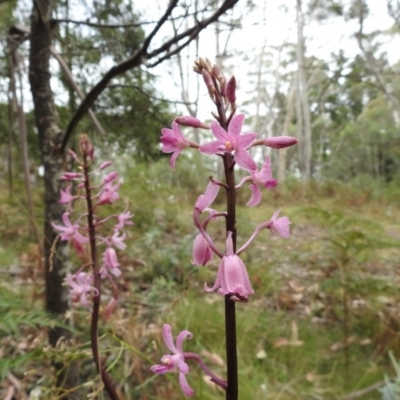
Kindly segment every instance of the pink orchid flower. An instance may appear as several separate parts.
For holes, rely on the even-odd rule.
[[[272,174],[270,166],[270,159],[267,157],[265,161],[260,170],[260,171],[251,173],[252,176],[251,179],[252,182],[249,188],[252,192],[251,197],[247,204],[249,206],[256,206],[260,203],[261,199],[261,193],[260,186],[270,189],[274,188],[277,184],[276,180],[272,178]]]
[[[133,222],[129,220],[135,216],[129,212],[125,210],[124,212],[120,213],[117,217],[118,222],[115,226],[114,229],[117,230],[121,230],[123,229],[125,225],[133,225]]]
[[[67,186],[65,189],[65,190],[60,189],[60,199],[58,203],[68,205],[72,203],[72,202],[76,197],[71,194],[71,190],[72,188],[71,186]]]
[[[217,122],[211,122],[211,130],[217,140],[201,146],[199,147],[199,151],[205,154],[231,153],[234,152],[234,158],[236,163],[242,168],[249,171],[257,171],[257,166],[254,160],[246,150],[250,147],[257,137],[257,133],[250,133],[241,135],[241,131],[243,123],[245,117],[244,114],[239,114],[233,118],[229,124],[227,133]]]
[[[196,237],[194,243],[193,247],[193,251],[192,264],[197,265],[205,265],[212,260],[213,256],[213,253],[204,237],[200,232]]]
[[[111,247],[107,247],[103,254],[103,261],[104,265],[102,267],[100,271],[102,277],[107,276],[108,276],[108,271],[112,273],[113,275],[117,277],[121,276],[120,264],[118,261],[117,256],[115,250]]]
[[[211,292],[218,289],[218,293],[222,295],[231,294],[239,299],[239,300],[246,301],[248,296],[254,293],[251,283],[249,279],[246,267],[240,257],[234,253],[233,248],[232,232],[229,232],[226,240],[226,252],[221,261],[219,267],[216,280],[213,287],[209,288],[206,283],[204,287],[207,292]]]
[[[60,225],[52,223],[53,228],[59,232],[61,240],[70,240],[78,253],[82,253],[83,249],[82,245],[88,243],[89,239],[81,234],[79,231],[79,223],[72,224],[69,219],[69,212],[65,212],[62,217],[65,226]]]
[[[278,216],[281,210],[277,210],[273,215],[271,219],[267,224],[267,228],[269,229],[271,233],[276,234],[277,234],[282,237],[287,238],[289,237],[289,229],[290,221],[288,217],[286,216],[278,218]]]
[[[69,274],[65,279],[66,283],[70,286],[70,297],[73,302],[80,302],[82,306],[87,307],[90,305],[87,299],[87,294],[93,291],[93,292],[98,293],[97,289],[92,286],[91,284],[93,280],[93,276],[84,272],[80,272],[74,275]]]
[[[165,153],[173,153],[170,160],[170,165],[172,169],[175,169],[175,163],[177,158],[183,149],[190,146],[190,142],[185,138],[180,130],[178,123],[174,122],[172,124],[172,130],[167,128],[162,128],[162,135],[160,139],[162,143],[162,151]]]
[[[184,394],[189,397],[193,397],[194,391],[189,385],[185,375],[189,373],[190,370],[188,365],[185,361],[185,356],[182,347],[183,341],[187,338],[191,339],[193,337],[192,333],[186,330],[179,333],[176,340],[176,347],[173,341],[171,326],[168,324],[164,324],[162,331],[164,341],[173,354],[171,355],[164,355],[161,360],[162,364],[155,365],[150,368],[151,371],[157,374],[164,374],[175,370],[179,370],[179,383]]]
[[[115,231],[112,237],[111,237],[106,241],[111,245],[112,245],[121,250],[125,250],[127,246],[124,242],[125,238],[126,238],[126,234],[121,234],[120,236],[118,231]]]
[[[118,190],[120,186],[120,182],[113,184],[112,185],[112,181],[108,181],[103,184],[103,187],[101,191],[97,205],[110,204],[119,199],[119,197]]]

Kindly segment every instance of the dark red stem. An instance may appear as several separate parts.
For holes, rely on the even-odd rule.
[[[230,299],[231,295],[225,295],[225,327],[226,349],[227,373],[227,379],[226,400],[238,400],[238,375],[237,352],[236,321],[235,302]],[[226,232],[232,232],[232,236],[234,251],[236,251],[236,238],[237,234],[236,225],[236,200],[235,179],[234,168],[235,162],[231,153],[224,153],[223,160],[225,174],[227,201]],[[215,95],[215,103],[217,107],[220,126],[227,131],[232,114],[227,119],[221,94],[217,92]],[[215,80],[216,87],[218,87]]]
[[[120,400],[116,392],[110,376],[107,372],[100,359],[98,340],[98,327],[101,292],[101,282],[97,254],[94,215],[94,209],[91,196],[91,191],[89,175],[89,171],[88,154],[83,154],[83,165],[85,185],[85,194],[87,206],[87,216],[90,252],[90,257],[94,280],[93,285],[98,291],[92,295],[93,306],[91,318],[91,343],[93,358],[106,390],[111,400]]]

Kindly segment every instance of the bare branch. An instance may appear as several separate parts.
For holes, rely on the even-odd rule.
[[[171,0],[170,4],[163,16],[160,19],[153,30],[148,36],[145,40],[142,49],[143,54],[147,52],[148,47],[149,47],[151,42],[154,37],[171,14],[173,10],[176,6],[178,2],[178,0]]]
[[[156,23],[153,21],[136,23],[126,24],[104,24],[87,21],[82,21],[67,19],[54,19],[53,18],[52,23],[56,24],[57,23],[69,23],[77,25],[82,25],[103,29],[109,29],[126,28],[139,27],[143,25],[152,24]]]
[[[83,100],[85,96],[75,81],[71,72],[68,66],[64,60],[61,56],[56,50],[54,46],[50,46],[50,52],[53,56],[58,62],[61,68],[65,75],[67,80],[80,99]],[[88,113],[100,135],[103,139],[106,137],[106,133],[100,122],[97,118],[93,110],[89,107]]]
[[[158,23],[160,21],[144,21],[135,23],[123,24],[104,24],[88,21],[90,20],[82,21],[70,19],[52,19],[51,24],[64,23],[69,23],[77,25],[83,25],[97,28],[102,29],[113,29],[124,28],[139,27],[145,25],[150,25]],[[168,18],[171,20],[178,20],[186,18],[193,15],[198,14],[198,12],[194,13],[188,13],[187,11],[182,15],[177,16]],[[0,0],[0,5],[2,1],[8,1],[6,0]],[[203,12],[205,11],[205,7],[202,11]]]
[[[209,25],[217,20],[223,14],[234,6],[240,0],[225,0],[222,4],[209,18],[199,21],[192,27],[168,40],[161,46],[149,53],[148,50],[152,40],[171,14],[178,1],[179,0],[172,0],[166,11],[153,30],[146,39],[140,49],[130,58],[112,67],[103,77],[88,93],[76,111],[69,124],[65,132],[62,142],[60,150],[64,150],[72,133],[83,116],[94,103],[98,97],[106,88],[109,82],[115,77],[131,69],[139,66],[144,63],[149,67],[154,67],[178,52],[189,43],[204,29]],[[158,56],[161,56],[151,64],[147,64],[147,61]],[[185,41],[179,45],[177,44],[183,40]],[[170,48],[176,46],[174,50],[170,50]]]
[[[107,88],[129,88],[134,89],[141,93],[145,96],[149,98],[155,99],[155,100],[167,102],[173,104],[182,104],[187,106],[189,105],[196,104],[195,102],[183,101],[172,101],[168,99],[164,98],[157,97],[153,95],[151,95],[145,91],[140,87],[136,85],[115,84],[110,84],[112,85],[107,85]]]

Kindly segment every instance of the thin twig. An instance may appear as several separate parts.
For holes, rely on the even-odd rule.
[[[238,0],[225,0],[223,3],[210,17],[198,22],[192,27],[168,40],[162,45],[148,54],[148,49],[152,40],[161,27],[169,17],[178,0],[173,0],[170,5],[159,22],[144,42],[140,49],[130,58],[112,67],[94,87],[89,91],[72,118],[65,132],[61,143],[60,150],[64,151],[72,133],[86,112],[94,103],[98,97],[106,88],[109,83],[113,78],[126,72],[143,64],[147,64],[148,60],[161,56],[155,62],[147,67],[152,67],[175,54],[177,51],[170,51],[170,47],[177,46],[178,52],[184,47],[176,45],[186,37],[185,45],[189,43],[193,39],[192,35],[197,35],[210,24],[214,22],[224,13],[238,2]],[[164,53],[164,57],[159,55]]]

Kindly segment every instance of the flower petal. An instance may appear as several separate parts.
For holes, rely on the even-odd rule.
[[[234,294],[236,293],[244,297],[254,293],[249,280],[247,270],[243,262],[238,255],[233,255],[231,256],[226,256],[225,269],[224,274],[227,292]]]
[[[252,183],[249,187],[252,192],[252,193],[251,197],[247,203],[248,204],[246,205],[251,207],[256,206],[260,203],[261,199],[261,191],[257,185],[253,184]]]
[[[215,121],[211,123],[211,130],[218,141],[224,143],[228,141],[230,141],[230,135]]]
[[[247,133],[249,134],[244,134],[238,137],[237,140],[237,144],[238,148],[244,149],[248,149],[255,140],[257,136],[257,133]]]
[[[187,397],[191,397],[194,395],[194,391],[189,385],[186,379],[186,378],[185,374],[181,373],[179,375],[179,383],[183,392]]]
[[[239,114],[235,116],[234,116],[229,124],[228,129],[228,134],[237,137],[240,135],[243,124],[243,123],[245,116],[244,114]]]
[[[218,152],[221,152],[220,145],[221,147],[221,142],[217,141],[213,141],[213,142],[208,143],[200,146],[199,149],[200,152],[204,154],[212,155]]]
[[[162,329],[163,337],[164,341],[169,349],[175,354],[178,354],[178,351],[173,341],[172,333],[172,329],[170,325],[168,324],[164,324]]]
[[[205,265],[210,261],[212,260],[213,254],[206,241],[201,233],[199,233],[196,237],[194,241],[192,256],[192,264],[197,265]]]
[[[257,166],[255,162],[251,156],[247,151],[240,148],[234,153],[234,158],[237,164],[242,168],[248,171],[255,171],[257,170]]]
[[[178,334],[176,342],[176,347],[178,351],[179,355],[180,354],[184,351],[182,349],[182,345],[183,341],[187,338],[190,339],[194,336],[193,335],[190,331],[187,330],[183,330]]]
[[[173,365],[167,364],[163,365],[157,364],[159,365],[154,365],[149,369],[153,372],[157,374],[165,374],[169,372],[173,369]]]
[[[220,186],[215,183],[211,181],[210,181],[208,185],[204,194],[199,196],[195,204],[195,208],[196,208],[202,212],[211,205],[217,196],[219,192]]]
[[[180,358],[177,362],[177,366],[179,371],[185,374],[189,373],[190,369],[187,363],[185,362],[181,359]]]

